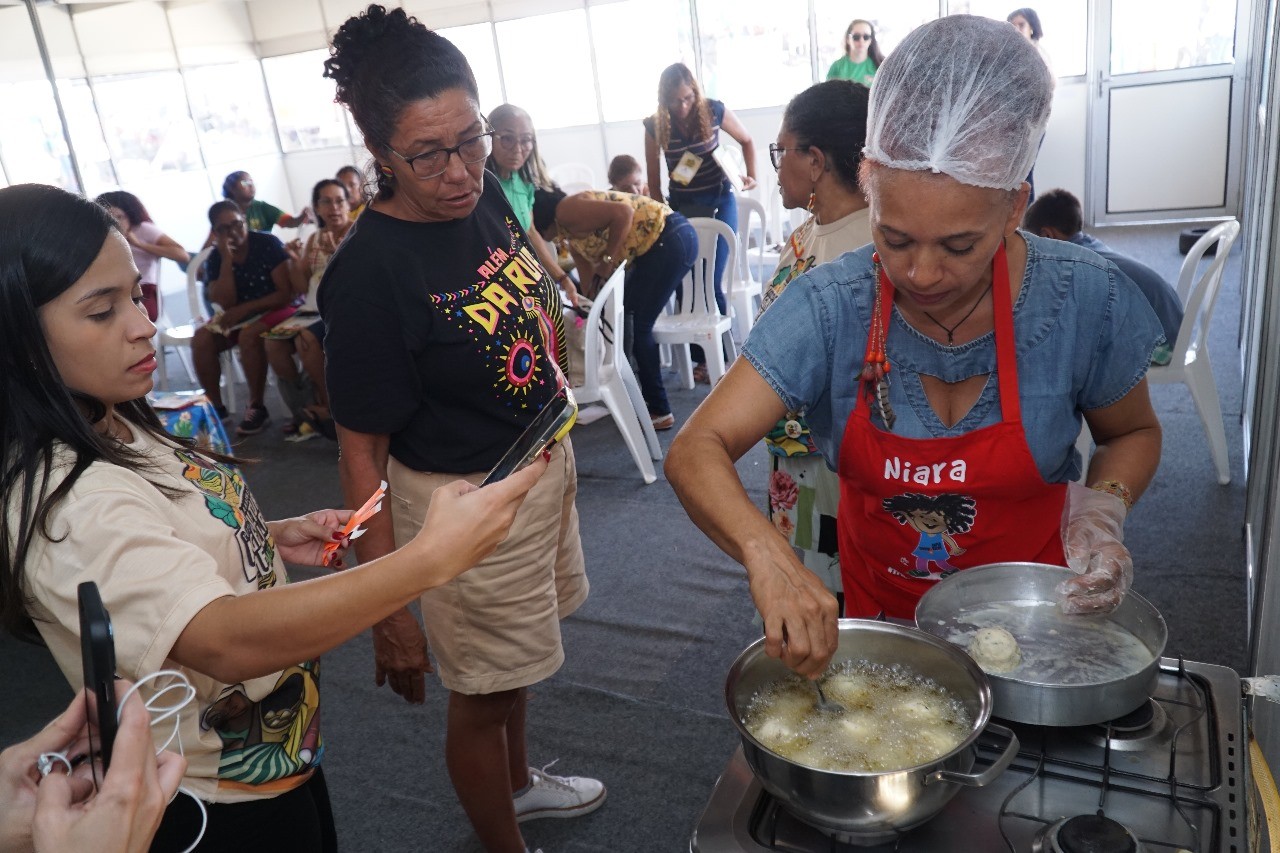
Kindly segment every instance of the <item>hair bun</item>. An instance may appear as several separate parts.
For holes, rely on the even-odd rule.
[[[354,78],[365,59],[385,48],[384,38],[409,29],[410,23],[408,15],[401,7],[388,11],[383,5],[371,4],[361,14],[350,18],[341,26],[333,38],[330,58],[324,62],[324,76],[334,80],[338,88],[338,100],[345,102],[346,90],[354,83]]]

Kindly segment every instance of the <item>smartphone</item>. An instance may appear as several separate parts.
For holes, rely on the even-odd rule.
[[[486,485],[500,481],[534,460],[537,456],[567,434],[575,422],[578,408],[571,391],[565,386],[542,409],[524,432],[487,475],[481,485]]]
[[[89,757],[93,772],[95,787],[100,787],[111,759],[112,750],[117,730],[117,699],[115,687],[116,660],[111,622],[95,582],[82,582],[78,587],[80,630],[84,684],[86,688],[86,703],[89,737]]]

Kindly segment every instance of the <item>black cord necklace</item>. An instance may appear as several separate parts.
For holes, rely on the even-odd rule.
[[[994,282],[988,284],[988,286],[982,293],[978,299],[960,321],[949,328],[937,320],[927,312],[923,312],[925,316],[937,326],[945,331],[947,335],[947,346],[954,346],[954,333],[963,323],[969,319],[991,290]]]

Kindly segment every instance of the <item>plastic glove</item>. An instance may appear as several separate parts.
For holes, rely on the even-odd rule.
[[[1056,590],[1063,598],[1061,605],[1064,612],[1069,614],[1108,612],[1116,608],[1132,584],[1133,568],[1131,555],[1123,544],[1123,525],[1127,512],[1124,502],[1116,496],[1070,482],[1062,526],[1062,538],[1068,566],[1079,575],[1062,582]]]

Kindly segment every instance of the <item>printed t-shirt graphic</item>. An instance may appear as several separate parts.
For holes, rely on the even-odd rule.
[[[306,771],[318,763],[324,749],[319,730],[319,659],[282,670],[270,692],[257,702],[250,699],[243,684],[228,685],[211,705],[200,709],[200,726],[213,731],[224,741],[218,772],[222,784],[262,786]],[[274,567],[276,549],[262,512],[237,470],[181,448],[173,452],[183,465],[182,476],[202,494],[208,514],[233,530],[243,559],[245,580],[267,590],[278,582]]]
[[[331,411],[339,424],[352,431],[389,436],[389,455],[412,470],[464,474],[489,470],[561,386],[557,369],[568,370],[561,305],[555,284],[539,265],[494,175],[486,172],[484,190],[473,213],[461,219],[432,222],[402,220],[373,208],[364,212],[326,268],[317,295],[326,330],[325,346]]]

